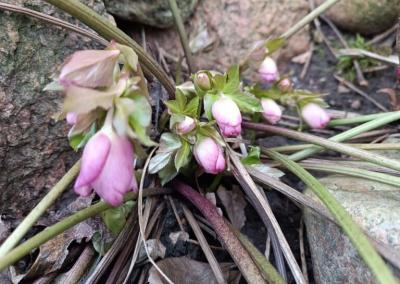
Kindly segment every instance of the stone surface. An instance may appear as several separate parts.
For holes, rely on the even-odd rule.
[[[78,49],[99,48],[102,47],[83,37],[22,15],[0,11],[0,153],[0,217],[5,218],[10,217],[19,219],[35,206],[44,195],[64,174],[78,157],[69,146],[66,136],[69,128],[64,121],[56,122],[52,117],[58,110],[63,98],[61,94],[43,91],[44,86],[51,81],[51,77],[66,57]],[[8,0],[3,2],[19,5],[65,19],[75,24],[79,22],[40,0]],[[104,4],[99,0],[87,0],[82,1],[105,15]]]
[[[123,19],[141,23],[155,27],[164,28],[174,26],[174,19],[170,10],[168,1],[166,0],[104,0],[108,12]],[[181,15],[184,20],[188,18],[192,13],[197,3],[197,0],[176,0],[177,4],[180,10]]]
[[[385,244],[389,245],[400,254],[400,193],[399,188],[359,178],[335,175],[325,177],[320,180],[334,196],[346,209],[357,223],[372,237]],[[317,283],[375,283],[374,277],[366,266],[349,240],[337,226],[316,214],[306,209],[304,213],[308,239],[312,257],[314,276]],[[397,159],[400,152],[386,151],[386,155]],[[308,189],[305,193],[317,200],[319,199]],[[395,275],[400,276],[400,271],[395,270]],[[394,143],[390,139],[387,143]]]
[[[197,69],[211,69],[225,71],[230,65],[239,63],[249,51],[256,42],[272,37],[278,37],[308,13],[308,2],[301,0],[284,0],[280,1],[270,0],[263,1],[241,0],[204,0],[199,2],[195,12],[185,27],[193,46],[209,45],[196,53],[194,57]],[[165,31],[146,31],[147,41],[155,42],[170,55],[179,56],[183,55],[182,49],[177,32],[173,29]],[[305,28],[293,37],[279,55],[279,61],[284,62],[296,55],[303,53],[308,50],[310,44],[309,29]],[[199,43],[193,44],[195,37]]]
[[[367,35],[373,35],[384,31],[394,25],[400,14],[400,0],[342,0],[330,9],[326,14],[335,24],[342,28],[352,32]],[[317,2],[321,3],[325,0],[318,0]]]

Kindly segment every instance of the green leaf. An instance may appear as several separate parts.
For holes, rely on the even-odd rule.
[[[185,107],[187,103],[187,99],[185,95],[181,90],[177,89],[176,90],[175,96],[177,104],[180,110],[184,110]]]
[[[147,146],[153,146],[157,144],[150,139],[150,138],[147,134],[147,129],[151,122],[151,114],[152,110],[147,98],[140,94],[136,94],[130,98],[134,101],[134,106],[135,110],[130,114],[129,119],[129,124],[133,129],[137,137],[141,143]]]
[[[190,144],[186,141],[182,139],[181,142],[182,142],[182,146],[176,153],[174,161],[176,170],[179,171],[180,168],[185,166],[190,160],[190,152],[191,154],[190,148]]]
[[[125,45],[119,44],[117,43],[116,45],[118,50],[121,52],[125,62],[130,69],[134,71],[137,71],[138,57],[136,53],[135,53],[133,49]]]
[[[175,167],[174,164],[175,163],[170,162],[168,165],[158,172],[158,173],[162,186],[164,185],[170,181],[175,177],[177,176],[178,172]]]
[[[262,112],[262,108],[259,100],[251,94],[250,93],[236,92],[238,93],[226,94],[226,96],[232,99],[238,106],[241,111],[247,113]]]
[[[261,163],[260,158],[260,149],[257,145],[257,147],[250,146],[250,150],[247,156],[242,158],[241,160],[244,165],[260,164]]]
[[[207,93],[204,97],[204,108],[205,114],[208,120],[213,120],[212,111],[212,105],[221,97],[218,95]]]
[[[126,222],[126,220],[134,205],[134,201],[129,201],[118,207],[109,209],[101,213],[101,218],[102,216],[103,221],[107,227],[113,234],[117,235],[123,228]]]
[[[88,132],[84,133],[80,133],[69,138],[69,143],[72,148],[76,151],[84,146],[89,140],[96,132],[96,123],[93,123]]]
[[[199,107],[200,100],[198,96],[197,96],[190,100],[190,102],[186,105],[184,113],[189,116],[196,118],[197,118],[197,114]]]
[[[167,166],[167,165],[170,161],[172,157],[172,153],[170,152],[161,152],[163,153],[158,153],[154,156],[152,157],[150,161],[148,170],[150,174],[154,174],[160,171],[165,167]]]
[[[201,136],[210,137],[217,141],[220,145],[225,145],[225,144],[217,130],[211,125],[209,124],[204,124],[206,125],[201,125],[198,129],[198,134]]]
[[[265,45],[267,49],[268,55],[270,55],[276,51],[283,46],[286,42],[284,38],[277,38],[269,40],[268,40]]]
[[[163,133],[160,138],[160,146],[158,152],[162,153],[163,152],[168,152],[168,153],[176,150],[180,148],[182,145],[180,138],[176,135],[168,132],[169,133]]]
[[[325,186],[321,183],[298,164],[292,161],[285,156],[274,151],[266,151],[269,156],[275,160],[282,163],[288,169],[300,178],[317,196],[326,206],[332,214],[355,247],[364,261],[374,274],[379,283],[385,284],[388,283],[397,283],[391,271],[370,242],[367,236],[365,236],[362,230],[353,220],[350,214],[346,210],[325,187]]]
[[[213,86],[214,86],[216,90],[222,91],[225,85],[226,81],[226,75],[216,74],[212,77]]]
[[[234,65],[230,67],[227,73],[227,77],[226,82],[223,88],[223,93],[226,94],[232,93],[237,91],[240,85],[240,80],[239,65]]]
[[[184,111],[183,110],[179,105],[179,103],[175,100],[164,101],[165,104],[168,108],[171,113],[180,114]]]
[[[276,86],[274,86],[268,89],[263,89],[258,85],[256,85],[248,90],[249,92],[259,98],[270,98],[274,100],[277,100],[281,98],[282,94],[278,87]]]

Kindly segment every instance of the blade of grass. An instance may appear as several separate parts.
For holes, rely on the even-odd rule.
[[[374,143],[376,144],[368,143],[346,143],[345,145],[365,150],[400,150],[400,143]],[[266,150],[272,150],[278,152],[283,152],[287,153],[290,152],[294,152],[306,149],[315,146],[312,144],[298,144],[294,145],[287,145],[269,148],[264,147],[260,146],[262,152]]]
[[[321,146],[327,149],[333,150],[359,159],[383,166],[392,169],[400,171],[400,163],[396,160],[392,159],[373,153],[352,147],[346,145],[341,143],[334,142],[333,139],[329,140],[316,136],[287,129],[269,125],[256,123],[252,123],[244,122],[243,125],[248,128],[256,130],[267,131],[272,133],[277,134],[294,139],[303,141]],[[304,155],[298,155],[299,152],[288,157],[292,160],[296,160],[304,158]],[[309,149],[303,150],[308,152]]]
[[[273,284],[282,284],[286,283],[274,267],[267,259],[250,241],[245,235],[241,233],[237,230],[229,223],[228,224],[233,232],[243,245],[257,265],[263,274],[264,278],[266,279],[268,283]]]
[[[355,124],[367,122],[375,119],[378,118],[386,116],[386,115],[394,113],[394,112],[383,112],[379,113],[366,115],[362,115],[348,118],[342,118],[331,120],[328,125],[329,127],[340,126]]]
[[[350,215],[343,207],[320,182],[300,166],[283,155],[269,150],[268,155],[275,160],[283,164],[292,172],[296,175],[312,190],[331,212],[351,241],[364,261],[371,270],[380,284],[393,284],[398,283],[392,273],[359,227],[352,219]]]
[[[288,243],[269,205],[262,195],[261,193],[245,168],[239,159],[235,154],[233,150],[228,147],[227,149],[230,159],[235,167],[239,173],[239,179],[237,175],[235,176],[254,204],[256,210],[260,217],[266,215],[266,216],[278,238],[282,251],[297,283],[305,283],[303,275],[299,266],[295,259]]]
[[[172,182],[173,188],[190,201],[203,215],[211,224],[215,231],[219,236],[222,242],[239,268],[244,277],[248,283],[256,284],[265,282],[260,272],[250,256],[238,239],[230,229],[226,222],[218,213],[214,205],[207,199],[202,196],[196,191],[189,186],[177,180]]]
[[[140,62],[143,66],[145,73],[154,75],[166,89],[170,97],[173,97],[175,93],[175,88],[168,76],[154,59],[149,56],[138,43],[137,43],[130,37],[114,25],[108,20],[77,0],[44,0],[47,2],[59,8],[69,14],[75,17],[97,32],[107,40],[114,40],[122,44],[129,46],[137,53]]]
[[[28,240],[12,250],[4,256],[0,258],[0,271],[19,260],[20,259],[30,253],[30,251],[38,247],[44,243],[58,235],[77,224],[104,211],[113,207],[101,201],[65,218],[59,222],[47,228]],[[164,194],[168,194],[172,192],[166,189],[154,188],[148,188],[143,194],[143,196],[148,196]],[[124,196],[124,202],[137,199],[138,194],[130,192]]]
[[[80,160],[71,167],[71,168],[44,197],[31,211],[6,240],[0,247],[0,257],[4,256],[16,246],[19,242],[36,222],[55,201],[64,191],[72,181],[78,173],[80,168]]]
[[[216,279],[219,284],[228,282],[225,279],[222,271],[217,260],[216,259],[206,239],[193,215],[185,205],[181,204],[182,208],[184,214],[186,219],[191,227],[207,260],[208,261]]]

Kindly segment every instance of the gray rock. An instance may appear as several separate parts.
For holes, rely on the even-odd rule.
[[[63,99],[62,95],[52,92],[44,92],[43,88],[51,81],[51,77],[67,56],[79,49],[98,48],[102,47],[85,38],[64,30],[19,14],[0,11],[0,153],[0,215],[19,219],[35,206],[39,201],[64,174],[79,157],[71,150],[66,137],[69,128],[64,121],[55,122],[52,116],[59,111],[59,107]],[[5,2],[22,6],[62,18],[78,25],[78,21],[40,0],[6,0]],[[83,2],[106,16],[103,2],[99,0],[87,0]],[[71,197],[75,194],[70,191]]]
[[[165,28],[173,26],[174,20],[167,0],[151,0],[153,1],[145,0],[104,0],[108,12],[123,19],[161,28]],[[183,19],[187,19],[193,11],[197,3],[197,0],[177,0],[177,4],[180,9],[181,15]]]
[[[359,33],[365,35],[374,35],[382,32],[394,25],[400,14],[400,0],[341,0],[333,7],[325,13],[335,24],[344,29],[355,33]],[[319,4],[325,1],[323,0],[318,0]]]
[[[364,179],[345,176],[333,175],[319,179],[351,215],[356,222],[372,237],[390,246],[400,254],[400,193],[399,188]],[[314,274],[317,283],[375,283],[375,279],[360,257],[348,238],[339,227],[322,217],[306,209],[304,215],[310,249],[312,258]],[[308,188],[305,193],[314,199],[319,200]],[[395,275],[400,276],[400,271],[394,269]],[[397,150],[393,156],[399,155]]]

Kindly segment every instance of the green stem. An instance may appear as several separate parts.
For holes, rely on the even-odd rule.
[[[301,166],[306,169],[325,172],[339,174],[367,179],[383,183],[400,188],[400,177],[392,176],[387,174],[360,169],[355,168],[338,166],[332,165],[317,164],[306,162],[308,163],[300,163]]]
[[[77,224],[101,212],[113,207],[101,201],[96,204],[90,206],[78,212],[47,228],[28,240],[12,250],[4,256],[0,258],[0,271],[13,264],[20,259],[28,254],[34,249]],[[143,196],[147,196],[170,193],[172,191],[156,188],[148,188],[143,194]],[[135,200],[137,197],[137,193],[132,193],[132,192],[125,195],[124,202],[131,200]]]
[[[173,15],[180,39],[185,55],[189,70],[190,73],[194,72],[195,69],[191,51],[189,47],[187,36],[184,26],[180,11],[176,2],[176,0],[168,0],[171,11]]]
[[[327,0],[318,7],[312,11],[303,18],[283,34],[282,35],[281,37],[287,39],[294,35],[295,34],[305,26],[307,25],[316,18],[323,13],[340,0]]]
[[[374,114],[357,116],[349,118],[344,118],[331,120],[328,125],[330,127],[348,125],[362,123],[367,122],[373,120],[377,118],[383,117],[389,114],[396,113],[394,112],[388,112],[384,113],[378,113]]]
[[[244,122],[243,124],[244,126],[252,129],[265,131],[273,133],[295,139],[303,141],[321,146],[324,148],[332,150],[363,160],[386,167],[395,170],[400,171],[400,162],[396,160],[387,158],[383,156],[379,155],[366,151],[335,142],[332,140],[325,139],[320,137],[283,128],[262,124]],[[297,160],[296,154],[292,155],[288,157],[292,160]]]
[[[175,88],[168,76],[162,69],[157,62],[148,55],[139,44],[108,20],[77,0],[44,0],[47,2],[57,7],[78,19],[97,32],[107,40],[114,40],[120,43],[131,47],[138,55],[140,63],[143,65],[144,72],[148,74],[153,74],[161,83],[165,88],[171,97],[173,97],[175,92]]]
[[[80,168],[80,161],[78,161],[58,182],[24,219],[0,247],[0,258],[7,254],[10,250],[14,248],[17,243],[22,239],[29,230],[43,214],[55,201],[64,191],[72,181],[78,173]]]
[[[353,221],[351,216],[345,209],[320,182],[300,166],[283,155],[276,152],[271,151],[267,153],[272,158],[284,164],[287,168],[301,179],[318,197],[326,206],[328,208],[349,238],[357,250],[364,261],[374,274],[379,283],[386,284],[398,283],[391,271],[386,265],[362,231],[358,225]]]
[[[339,142],[345,141],[365,132],[372,130],[400,119],[400,111],[396,111],[398,112],[393,112],[389,113],[385,116],[379,117],[356,127],[329,138],[329,140]],[[318,152],[322,149],[319,147],[315,147],[315,146],[296,153],[289,157],[294,161],[303,159],[308,157]]]
[[[365,150],[400,150],[400,144],[398,143],[378,143],[374,144],[370,143],[361,144],[355,143],[351,143],[347,144],[343,144],[345,145]],[[294,152],[310,148],[314,146],[313,144],[298,144],[294,145],[288,145],[273,147],[271,148],[261,147],[261,152],[265,151],[266,150],[272,150],[278,152]]]

